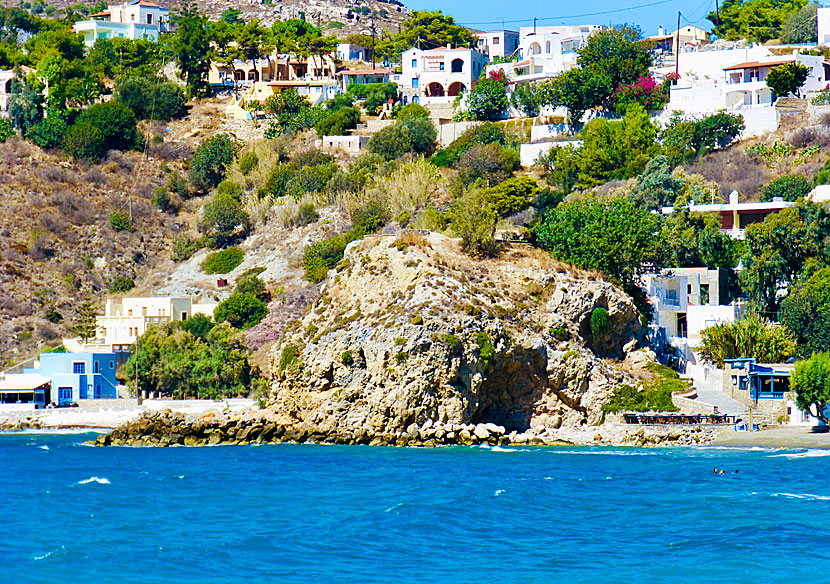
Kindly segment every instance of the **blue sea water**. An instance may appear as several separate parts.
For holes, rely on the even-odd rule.
[[[88,435],[0,435],[0,583],[234,583],[238,582],[321,583],[609,583],[830,582],[830,451],[791,451],[718,449],[492,448],[407,449],[302,445],[151,449],[82,446]],[[713,477],[713,466],[741,472]]]

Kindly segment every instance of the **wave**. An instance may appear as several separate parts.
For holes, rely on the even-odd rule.
[[[798,499],[807,500],[815,500],[830,501],[830,496],[825,496],[806,493],[801,494],[789,493],[773,493],[772,496],[775,497],[782,497]]]
[[[519,449],[513,448],[507,448],[499,446],[495,446],[490,449],[494,452],[517,452],[518,450]]]
[[[47,445],[44,445],[37,447],[42,450],[48,451],[50,450],[48,446]]]
[[[403,503],[400,503],[386,509],[385,510],[386,513],[391,512],[403,506]]]
[[[494,496],[498,497],[499,496],[505,492],[505,490],[504,489],[500,489],[495,491]]]
[[[808,458],[819,457],[825,457],[830,456],[830,449],[809,449],[804,451],[787,453],[774,455],[774,457],[782,457],[790,459]]]
[[[60,547],[50,551],[45,554],[38,556],[33,556],[32,560],[39,561],[53,557],[65,555],[66,551],[65,546],[61,545]]]
[[[92,483],[105,484],[111,484],[107,478],[101,478],[94,476],[87,479],[79,481],[77,484],[80,485]]]

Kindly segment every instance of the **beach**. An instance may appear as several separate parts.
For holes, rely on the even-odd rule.
[[[760,447],[790,449],[830,449],[830,433],[813,432],[811,427],[797,426],[780,426],[753,432],[736,432],[731,429],[721,431],[710,445],[737,447]]]

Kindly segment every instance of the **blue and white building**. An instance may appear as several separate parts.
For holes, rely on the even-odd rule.
[[[0,404],[35,404],[39,409],[51,403],[62,405],[93,399],[118,399],[116,372],[116,355],[112,353],[42,353],[38,359],[32,363],[32,367],[23,367],[21,372],[0,374]]]

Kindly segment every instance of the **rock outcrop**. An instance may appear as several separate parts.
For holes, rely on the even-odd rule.
[[[509,246],[498,259],[474,260],[461,253],[459,242],[437,234],[406,233],[401,236],[370,237],[350,245],[336,271],[331,273],[319,297],[302,320],[285,334],[270,356],[273,384],[268,409],[278,423],[292,427],[305,424],[323,435],[418,437],[418,433],[440,427],[444,432],[481,434],[488,428],[503,428],[501,435],[546,435],[600,423],[602,406],[616,387],[634,380],[616,363],[643,345],[645,333],[635,306],[629,297],[595,273],[583,272],[551,259],[546,253],[524,246]],[[607,326],[591,331],[591,315],[598,307],[607,311]]]

